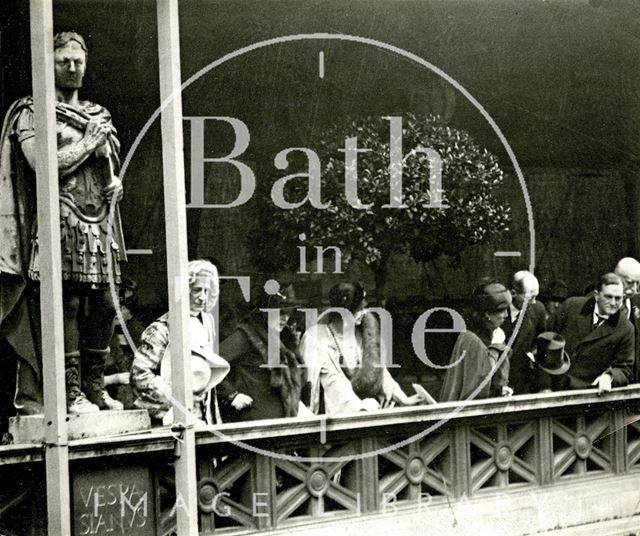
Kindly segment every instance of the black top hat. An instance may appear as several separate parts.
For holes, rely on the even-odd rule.
[[[527,354],[533,363],[539,368],[552,375],[560,375],[566,373],[571,364],[570,358],[565,351],[565,340],[560,334],[553,332],[544,332],[536,337],[536,349],[535,354],[529,353]]]

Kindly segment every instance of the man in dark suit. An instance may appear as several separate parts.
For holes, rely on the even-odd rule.
[[[537,376],[532,369],[532,365],[526,353],[532,350],[535,345],[535,339],[537,335],[545,331],[545,324],[546,312],[543,305],[536,301],[539,291],[539,281],[530,271],[523,270],[516,272],[513,276],[511,286],[512,301],[505,321],[501,326],[505,333],[507,344],[510,341],[519,319],[523,316],[520,327],[511,343],[512,352],[510,358],[509,386],[515,394],[533,393],[539,390],[536,380]],[[529,300],[526,309],[523,313],[525,300]]]
[[[629,382],[637,383],[640,379],[639,377],[640,369],[638,361],[640,354],[640,296],[637,294],[640,289],[640,262],[633,258],[629,257],[625,257],[618,262],[615,268],[614,272],[622,279],[624,288],[624,298],[621,313],[633,324],[635,333],[635,355],[633,375]]]
[[[544,381],[555,390],[588,388],[596,385],[599,393],[609,391],[613,387],[628,385],[633,370],[635,337],[633,325],[621,312],[624,294],[623,282],[619,276],[613,273],[608,273],[600,277],[593,297],[572,297],[565,301],[551,319],[550,329],[561,334],[566,340],[566,350],[571,359],[571,366],[565,375],[552,377],[544,375]]]

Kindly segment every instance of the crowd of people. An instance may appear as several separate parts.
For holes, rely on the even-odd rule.
[[[554,281],[541,297],[538,279],[529,271],[517,271],[506,286],[492,278],[479,279],[462,314],[464,329],[444,334],[447,361],[438,392],[428,394],[423,387],[408,395],[384,364],[392,361],[383,354],[391,350],[382,333],[379,312],[368,307],[366,292],[361,283],[345,281],[331,286],[322,308],[309,325],[300,326],[291,314],[296,310],[309,309],[309,305],[297,300],[293,284],[258,292],[244,316],[220,327],[220,282],[217,267],[207,259],[188,262],[190,318],[188,324],[193,393],[192,415],[200,425],[323,414],[336,416],[391,407],[589,388],[601,393],[639,380],[636,360],[640,311],[637,304],[640,281],[640,262],[629,257],[620,259],[613,272],[603,274],[595,284],[584,289],[584,295],[569,297],[564,282]],[[156,427],[173,423],[170,344],[171,330],[167,312],[144,328],[135,315],[136,284],[125,277],[120,289],[120,311],[133,346],[127,341],[119,321],[115,321],[103,383],[91,386],[114,401],[107,406],[76,403],[87,383],[71,377],[71,387],[81,393],[68,398],[68,413],[90,413],[112,409],[146,409]],[[430,338],[425,337],[425,349],[430,350]],[[16,397],[16,410],[23,410]]]
[[[600,393],[637,381],[636,338],[640,314],[635,302],[640,282],[640,263],[633,258],[623,258],[613,272],[604,274],[583,296],[566,297],[562,282],[554,282],[540,302],[538,279],[528,271],[515,272],[508,286],[489,278],[481,279],[471,294],[468,309],[464,312],[465,330],[450,334],[448,352],[450,358],[439,393],[426,397],[423,390],[408,396],[384,365],[385,342],[377,314],[367,308],[366,291],[358,282],[340,282],[329,289],[327,306],[314,323],[299,331],[290,322],[292,310],[304,306],[296,300],[292,284],[271,295],[263,291],[253,303],[254,308],[224,339],[214,344],[216,333],[211,313],[220,293],[216,266],[204,260],[190,262],[191,316],[190,332],[194,379],[194,413],[201,422],[212,423],[256,420],[316,414],[336,416],[362,411],[372,411],[398,405],[411,405],[594,387]],[[144,330],[131,367],[131,382],[136,398],[133,407],[146,408],[159,425],[171,410],[170,381],[162,364],[168,358],[169,325],[165,314]],[[269,347],[275,343],[276,355],[270,355]],[[208,365],[212,373],[202,375]]]
[[[220,295],[217,268],[206,259],[189,262],[190,305],[191,315],[189,330],[193,358],[194,415],[202,424],[267,419],[324,413],[335,415],[390,406],[394,404],[413,405],[422,401],[418,394],[407,396],[385,367],[380,366],[382,342],[377,317],[366,310],[365,289],[358,283],[341,283],[333,286],[329,294],[330,309],[302,334],[289,323],[292,310],[302,305],[296,300],[293,285],[288,284],[274,293],[261,292],[254,301],[252,311],[238,322],[234,330],[216,345],[216,324],[211,313]],[[169,359],[169,328],[166,313],[144,330],[132,362],[130,379],[136,398],[132,406],[148,410],[155,423],[165,425],[172,406],[170,378],[163,364]],[[211,369],[206,381],[198,380],[204,362]]]
[[[439,400],[447,401],[496,396],[506,396],[573,389],[597,388],[599,393],[637,381],[636,347],[640,325],[636,297],[640,280],[640,262],[627,256],[618,262],[613,272],[603,274],[596,283],[585,289],[582,296],[567,297],[566,286],[562,281],[552,282],[542,304],[538,299],[540,289],[538,279],[527,270],[514,273],[509,287],[493,280],[481,281],[473,292],[467,326],[468,331],[459,335],[451,354],[451,365],[456,364],[464,351],[464,362],[447,370]],[[488,371],[496,369],[490,381],[486,381]]]

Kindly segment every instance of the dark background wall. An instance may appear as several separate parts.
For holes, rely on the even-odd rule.
[[[640,73],[639,20],[632,2],[544,1],[521,2],[502,0],[478,1],[249,1],[181,1],[181,52],[183,80],[226,53],[268,38],[299,33],[326,32],[365,36],[395,45],[424,58],[460,82],[488,110],[511,144],[523,169],[532,206],[536,232],[536,270],[542,281],[562,276],[576,292],[624,255],[640,253],[637,243]],[[251,145],[242,158],[255,169],[259,188],[269,188],[274,180],[286,174],[273,168],[273,155],[287,146],[304,146],[314,133],[343,116],[401,114],[406,111],[439,113],[453,126],[470,131],[477,141],[498,155],[509,176],[500,193],[511,204],[514,219],[511,231],[502,243],[468,252],[462,267],[454,270],[440,262],[423,268],[401,258],[393,260],[395,276],[389,285],[392,297],[459,297],[467,294],[476,276],[489,272],[501,277],[528,264],[529,236],[523,193],[497,136],[462,95],[431,72],[393,54],[359,44],[329,41],[290,43],[254,51],[225,64],[196,81],[183,94],[184,115],[228,115],[240,118],[251,128]],[[120,132],[124,157],[147,120],[159,104],[155,1],[55,1],[55,31],[73,29],[83,34],[91,50],[83,97],[108,107]],[[128,248],[152,249],[153,256],[131,256],[128,272],[140,283],[142,304],[160,307],[165,298],[165,252],[159,127],[156,122],[139,145],[126,176],[122,212]],[[237,210],[188,210],[191,256],[216,256],[232,274],[255,274],[251,248],[245,237],[256,221],[260,208],[254,200]],[[11,0],[7,5],[0,30],[0,105],[2,114],[13,100],[30,92],[28,2]],[[206,166],[206,201],[215,203],[233,196],[236,180],[233,170]],[[218,125],[207,131],[206,156],[223,155],[231,149],[231,132]],[[523,251],[522,259],[497,259],[492,253],[494,249]],[[372,281],[363,266],[351,266],[349,275]],[[326,77],[318,78],[318,51],[325,52]],[[318,278],[309,278],[308,284],[318,290]]]

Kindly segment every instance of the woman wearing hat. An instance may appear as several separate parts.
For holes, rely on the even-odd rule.
[[[547,315],[547,319],[551,317],[556,312],[560,306],[568,297],[568,285],[562,280],[558,279],[550,282],[548,286],[542,294],[540,302],[541,301],[545,307]]]
[[[213,351],[216,333],[213,317],[210,312],[218,299],[219,287],[218,272],[214,265],[204,260],[189,261],[190,317],[189,328],[192,364],[193,414],[196,419],[212,423],[213,419],[208,408],[211,390],[225,377],[229,370],[229,365]],[[133,406],[147,410],[155,423],[170,424],[172,420],[171,407],[171,357],[169,351],[170,330],[167,313],[148,326],[142,334],[141,343],[134,356],[131,373],[131,381],[137,398]]]
[[[374,410],[397,402],[404,405],[413,405],[422,401],[418,395],[407,396],[385,367],[381,367],[381,339],[379,326],[375,315],[365,309],[366,304],[364,288],[358,283],[340,283],[330,288],[329,301],[331,308],[344,308],[352,314],[349,320],[335,310],[320,318],[318,324],[308,329],[302,338],[301,347],[305,362],[309,368],[309,380],[311,384],[310,409],[317,414],[337,415],[366,410]]]
[[[508,386],[509,360],[505,357],[491,379],[485,380],[491,375],[494,368],[506,348],[504,344],[505,336],[500,327],[507,316],[511,302],[511,295],[504,285],[492,280],[483,280],[473,291],[470,311],[466,315],[466,330],[457,336],[453,349],[449,367],[446,372],[439,399],[441,402],[463,400],[470,398],[487,398],[495,396],[507,396],[513,393]]]
[[[221,405],[222,421],[227,422],[267,419],[297,416],[299,410],[302,381],[302,360],[297,348],[297,338],[288,325],[291,312],[297,307],[293,287],[290,283],[274,294],[262,293],[255,309],[245,321],[239,323],[235,331],[220,344],[219,353],[231,364],[231,372],[218,388],[218,394]],[[279,356],[280,366],[266,367],[269,363],[268,345],[273,338],[280,341]],[[278,315],[268,314],[264,309],[280,310]]]

